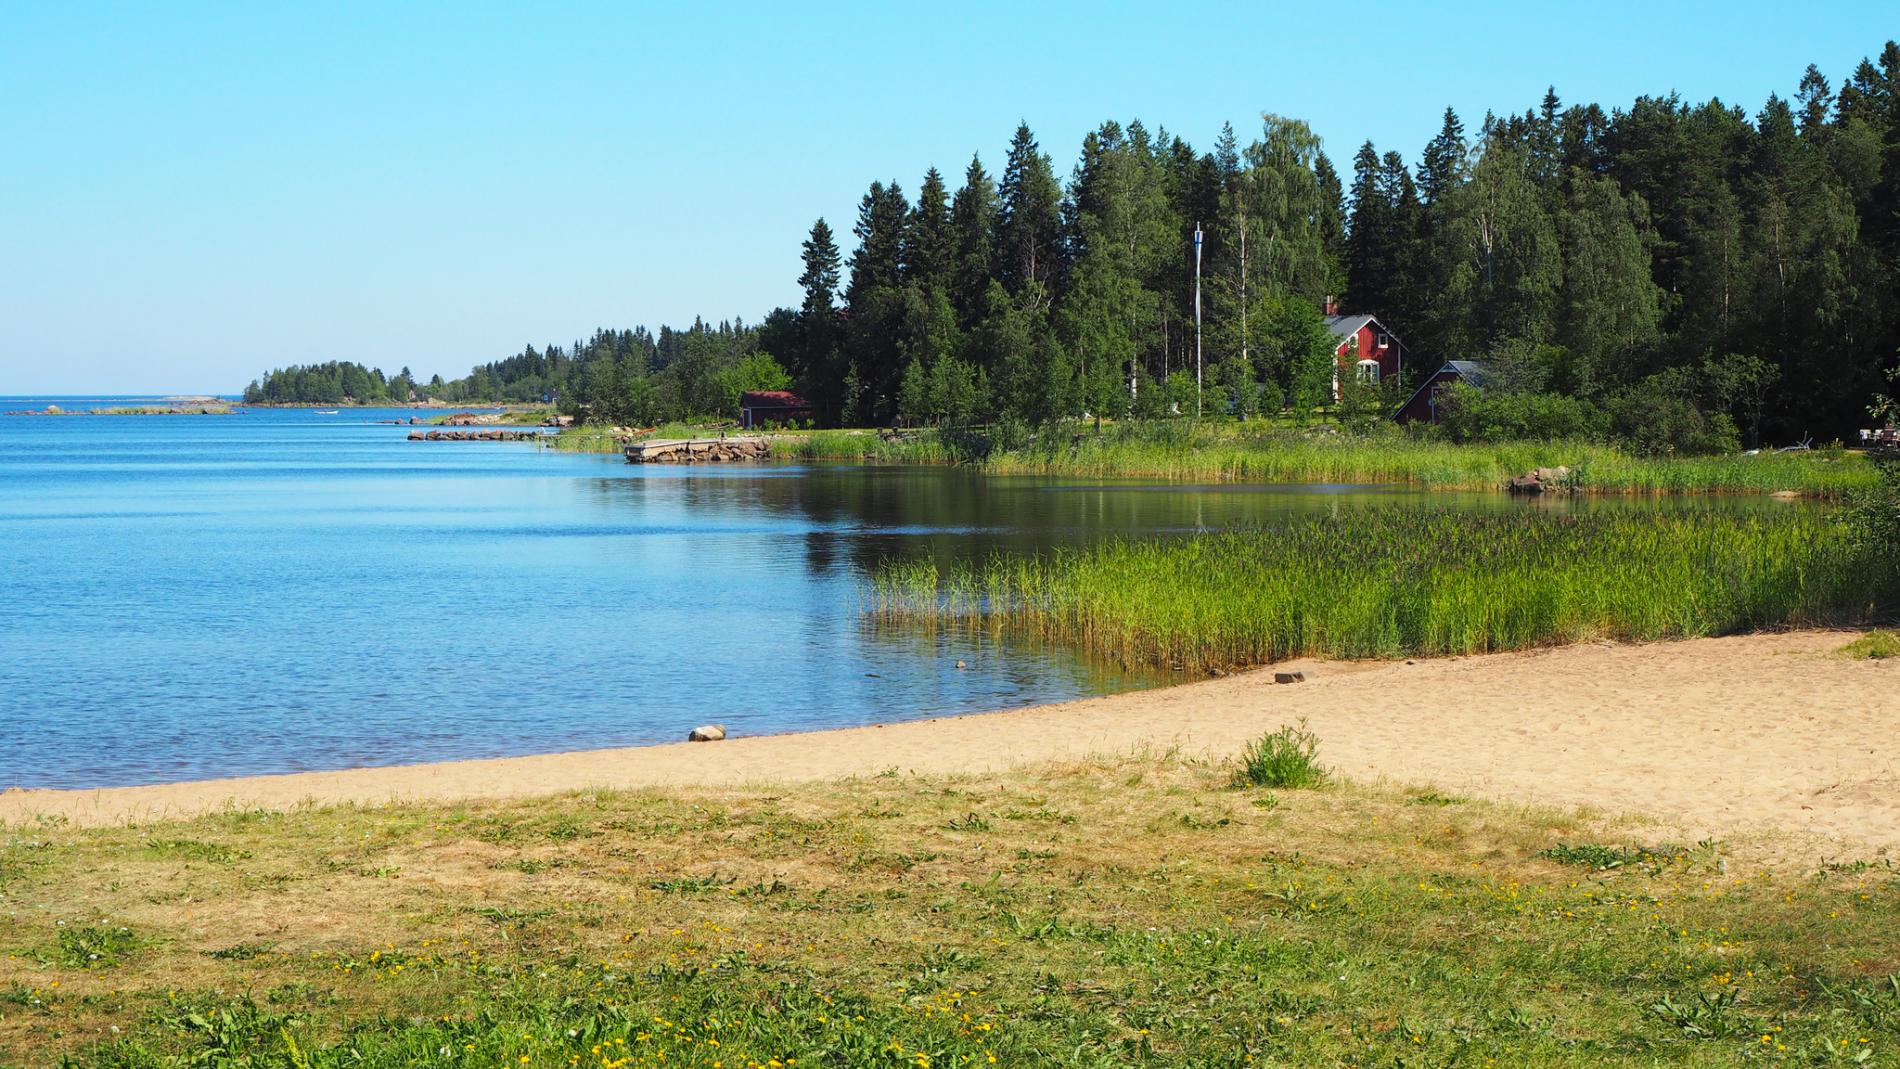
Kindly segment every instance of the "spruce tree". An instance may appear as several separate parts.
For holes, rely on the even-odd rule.
[[[1466,175],[1469,147],[1465,139],[1463,125],[1452,108],[1447,107],[1440,132],[1429,142],[1422,155],[1417,182],[1422,202],[1429,211],[1435,212],[1448,193],[1462,183]]]
[[[953,274],[956,252],[946,188],[938,170],[934,166],[927,171],[905,230],[904,272],[906,281],[913,282],[929,292],[949,288]]]
[[[1012,295],[1026,291],[1032,283],[1046,290],[1059,274],[1062,194],[1049,157],[1041,151],[1027,124],[1020,124],[1013,136],[999,192],[1000,205],[996,245],[999,257],[998,274]]]
[[[973,156],[965,175],[965,181],[954,197],[950,212],[953,258],[951,288],[952,301],[958,320],[966,329],[973,326],[983,315],[984,302],[991,282],[996,278],[994,260],[994,236],[999,224],[999,207],[995,187],[977,156]]]

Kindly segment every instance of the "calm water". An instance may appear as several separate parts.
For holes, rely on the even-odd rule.
[[[1209,529],[1261,521],[1286,510],[1370,507],[1419,498],[1405,491],[1356,488],[1081,486],[936,469],[827,466],[632,467],[613,457],[562,454],[512,443],[408,443],[405,428],[373,424],[411,411],[255,411],[233,416],[0,418],[0,786],[81,787],[542,752],[675,740],[709,719],[746,735],[917,718],[1068,698],[1154,684],[1053,651],[990,646],[965,637],[892,635],[867,626],[860,613],[866,575],[883,558],[930,553],[944,561],[1004,548],[1025,552],[1122,533]],[[1517,507],[1498,495],[1466,495],[1471,507]],[[45,399],[0,398],[0,411],[45,406]]]

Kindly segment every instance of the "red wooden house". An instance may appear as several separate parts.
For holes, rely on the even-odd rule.
[[[1335,369],[1332,394],[1334,402],[1339,400],[1342,376],[1353,375],[1374,385],[1403,373],[1406,348],[1398,338],[1373,316],[1368,314],[1341,315],[1335,298],[1328,296],[1324,304],[1324,318],[1329,330],[1339,339],[1335,352]]]
[[[811,403],[802,397],[789,391],[744,391],[740,397],[740,420],[742,428],[751,429],[771,424],[788,424],[794,421],[811,422],[815,413]]]

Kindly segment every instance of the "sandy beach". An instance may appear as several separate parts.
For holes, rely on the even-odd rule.
[[[926,773],[978,772],[1150,748],[1221,760],[1264,731],[1304,718],[1321,739],[1323,762],[1350,779],[1410,784],[1517,803],[1588,807],[1608,814],[1648,816],[1687,836],[1786,831],[1880,848],[1900,847],[1900,663],[1850,660],[1834,653],[1852,633],[1809,631],[1637,645],[1599,645],[1413,662],[1348,663],[1300,662],[1306,682],[1276,685],[1271,672],[1250,672],[1163,689],[1004,712],[834,731],[497,759],[79,791],[9,791],[0,795],[0,821],[20,823],[51,815],[89,826],[186,816],[223,808],[515,797],[568,790],[804,781],[899,771]]]

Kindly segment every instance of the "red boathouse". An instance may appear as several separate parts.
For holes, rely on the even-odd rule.
[[[811,421],[814,417],[814,409],[810,402],[789,391],[746,391],[740,395],[740,420],[742,428],[751,429],[772,424],[788,424],[794,421]]]

